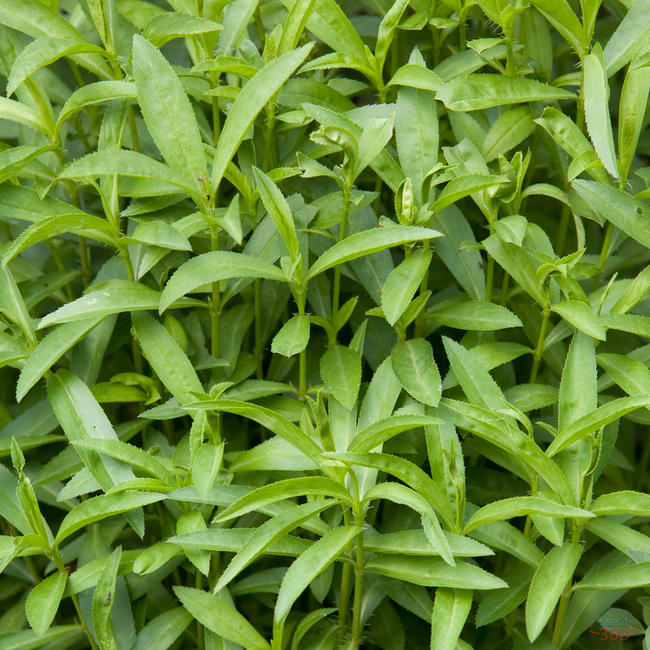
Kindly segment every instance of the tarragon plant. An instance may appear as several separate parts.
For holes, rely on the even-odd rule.
[[[650,459],[650,110],[650,0],[0,0],[0,330],[0,649],[208,650],[463,649],[650,648],[650,498],[647,472]]]

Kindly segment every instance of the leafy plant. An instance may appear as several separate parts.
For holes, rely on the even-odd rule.
[[[650,5],[649,1],[394,0],[0,0],[0,71],[6,82],[0,102],[0,598],[0,648],[180,649],[475,648],[616,648],[629,639],[650,644],[650,497],[648,493],[650,362],[650,165]]]

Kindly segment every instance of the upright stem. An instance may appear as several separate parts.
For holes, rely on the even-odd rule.
[[[342,574],[340,591],[339,610],[339,616],[338,621],[342,632],[347,624],[349,609],[349,604],[352,587],[352,576],[353,568],[351,564],[345,561],[342,568]],[[344,518],[344,524],[349,526],[350,520],[349,511],[345,510],[343,514]]]
[[[262,322],[261,299],[261,279],[257,278],[254,281],[254,316],[255,320],[254,327],[254,334],[255,338],[254,345],[254,351],[257,365],[256,370],[256,376],[259,380],[263,378],[263,370],[262,355],[263,351],[262,336]]]
[[[213,357],[219,358],[219,323],[221,307],[221,297],[220,293],[219,282],[212,282],[211,317],[211,353]],[[218,227],[214,225],[211,232],[211,248],[214,252],[219,249],[218,232]]]
[[[360,532],[356,537],[356,559],[354,569],[355,574],[352,628],[352,645],[355,649],[360,643],[363,627],[361,618],[364,575],[364,549],[363,532]],[[363,526],[363,514],[359,508],[355,512],[355,524],[361,527]]]
[[[488,256],[487,262],[486,275],[486,301],[490,302],[491,300],[493,287],[494,275],[494,261],[492,257]]]
[[[346,237],[348,220],[350,207],[350,184],[346,182],[342,189],[342,199],[343,203],[342,208],[342,214],[338,237],[338,241],[342,241]],[[334,277],[332,299],[332,314],[335,315],[339,309],[340,286],[341,267],[339,264],[334,271]]]
[[[549,319],[549,310],[544,308],[543,316],[538,337],[536,348],[535,347],[533,362],[530,377],[530,383],[534,383],[537,377],[541,357],[544,347],[544,342]]]

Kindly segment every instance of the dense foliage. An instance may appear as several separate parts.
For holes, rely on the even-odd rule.
[[[0,117],[0,648],[182,649],[494,648],[650,648],[650,595],[650,368],[650,165],[650,0],[0,0],[0,72],[6,82]]]

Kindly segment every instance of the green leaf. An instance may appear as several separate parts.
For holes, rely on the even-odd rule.
[[[563,591],[571,579],[581,556],[582,549],[579,545],[567,542],[564,546],[552,548],[543,559],[533,577],[529,591],[526,606],[526,629],[528,638],[531,643],[535,641],[550,618]]]
[[[490,162],[499,156],[504,154],[518,145],[530,135],[535,127],[531,114],[530,108],[526,106],[519,106],[504,112],[491,126],[482,144],[482,151],[486,162]]]
[[[428,587],[443,587],[455,589],[477,589],[481,590],[500,589],[508,586],[505,582],[480,568],[466,562],[460,561],[453,568],[439,558],[415,558],[396,555],[392,556],[377,556],[365,565],[367,570],[407,582]]]
[[[157,478],[171,486],[174,486],[174,474],[167,459],[160,459],[135,446],[119,440],[98,438],[77,440],[73,442],[75,449],[87,449],[112,458],[133,466]]]
[[[320,362],[320,373],[327,391],[343,406],[347,409],[352,409],[356,403],[361,381],[361,358],[357,353],[348,347],[338,344],[324,352]]]
[[[381,292],[381,306],[385,317],[391,326],[395,324],[411,302],[431,262],[432,252],[428,249],[418,249],[412,253],[394,269],[390,272],[383,285]]]
[[[27,165],[43,153],[56,149],[53,145],[46,145],[41,147],[29,146],[18,146],[10,148],[0,152],[0,182],[3,182],[14,177]]]
[[[330,531],[313,544],[291,564],[285,575],[281,584],[274,612],[274,621],[279,622],[286,616],[297,598],[317,576],[321,573],[339,556],[350,541],[360,532],[360,528],[353,526],[341,526]]]
[[[305,350],[308,344],[310,335],[310,322],[308,316],[297,314],[288,320],[277,333],[273,339],[271,347],[271,352],[288,357],[293,356]]]
[[[437,92],[445,83],[434,71],[427,68],[420,63],[409,63],[398,68],[394,75],[386,86],[399,85],[427,91]]]
[[[74,507],[64,518],[59,527],[55,540],[55,544],[60,545],[63,540],[82,528],[92,523],[103,520],[108,517],[127,512],[161,500],[165,498],[163,494],[140,492],[122,492],[113,494],[107,494],[91,498]]]
[[[235,608],[220,597],[198,589],[179,586],[173,586],[174,593],[188,612],[200,623],[216,634],[245,648],[270,649],[269,645],[254,627]]]
[[[167,650],[183,632],[193,620],[192,615],[185,609],[181,607],[168,609],[154,618],[146,624],[138,634],[133,646],[133,650]]]
[[[191,251],[192,247],[187,238],[175,227],[163,221],[157,220],[152,220],[138,225],[134,231],[126,240],[174,250]]]
[[[113,608],[116,581],[123,548],[119,547],[106,557],[94,591],[92,603],[92,621],[95,634],[102,649],[113,650],[117,648],[111,624],[111,612]]]
[[[466,524],[464,530],[465,534],[479,527],[492,522],[506,520],[515,517],[538,514],[550,517],[586,519],[592,517],[593,513],[576,507],[563,505],[540,497],[530,496],[526,497],[514,497],[493,502],[482,507],[472,515]]]
[[[359,34],[339,5],[333,0],[316,0],[307,20],[307,29],[336,52],[344,53],[362,62],[368,63],[364,44]],[[287,8],[292,8],[294,4],[301,0],[281,0]]]
[[[160,300],[160,313],[164,312],[178,298],[201,287],[221,280],[239,277],[252,278],[263,278],[286,283],[286,277],[281,269],[257,256],[227,251],[212,251],[192,258],[183,264],[168,281],[162,293]]]
[[[244,87],[233,104],[221,132],[217,145],[213,161],[211,180],[213,194],[219,186],[229,163],[233,157],[248,130],[259,113],[308,55],[312,48],[312,43],[287,53],[275,59],[262,68]]]
[[[326,452],[323,456],[346,464],[357,465],[374,468],[394,476],[427,499],[434,507],[447,527],[451,528],[452,517],[450,504],[437,483],[426,473],[412,462],[395,455],[382,453],[340,453]]]
[[[643,517],[647,517],[650,512],[650,495],[630,490],[625,490],[601,495],[591,505],[590,510],[599,516],[616,515],[623,514]]]
[[[40,115],[35,110],[19,101],[8,99],[4,97],[0,97],[0,119],[6,120],[20,124],[39,131],[49,137],[51,135],[49,125],[43,123]]]
[[[489,331],[522,326],[521,320],[507,308],[497,304],[483,301],[466,301],[452,304],[441,308],[428,311],[425,317],[446,326],[472,331]]]
[[[33,41],[20,51],[15,60],[8,78],[6,91],[7,97],[11,96],[22,83],[42,67],[46,66],[61,58],[80,53],[95,53],[101,55],[107,55],[102,48],[87,42],[72,42],[55,38],[43,37]]]
[[[137,99],[137,89],[134,83],[125,81],[98,81],[100,82],[91,83],[75,90],[67,99],[60,111],[57,118],[57,128],[67,119],[72,115],[86,107],[107,101],[120,100],[133,100]]]
[[[583,54],[586,48],[584,31],[580,21],[572,9],[571,6],[567,0],[532,0],[531,4],[536,8],[567,42],[579,56]]]
[[[439,140],[437,111],[435,102],[431,101],[431,96],[429,92],[413,88],[401,88],[398,93],[395,126],[396,143],[402,169],[406,177],[410,178],[413,184],[415,198],[418,204],[422,204],[422,191],[424,180],[428,174],[438,161],[438,146]],[[413,64],[411,67],[433,74],[428,69]],[[398,70],[391,83],[395,82],[395,78],[408,66],[404,66]]]
[[[25,362],[16,385],[16,400],[19,402],[61,356],[77,343],[100,322],[103,317],[96,317],[84,321],[65,324],[53,330],[41,340]]]
[[[221,25],[210,20],[196,16],[191,16],[184,13],[164,13],[157,16],[146,25],[144,32],[144,37],[156,47],[159,48],[172,39],[177,38],[213,33],[221,30]]]
[[[253,167],[253,173],[260,196],[269,215],[275,224],[287,248],[292,259],[297,260],[300,253],[298,241],[295,226],[289,205],[277,186],[266,174],[256,167]]]
[[[227,5],[222,23],[223,27],[218,39],[217,46],[215,51],[217,55],[228,55],[232,49],[238,46],[242,38],[246,33],[247,27],[259,4],[259,0],[235,0]]]
[[[462,198],[496,185],[502,184],[508,181],[504,177],[492,176],[485,174],[471,174],[469,175],[463,175],[453,179],[446,185],[432,206],[433,212],[439,212]]]
[[[94,438],[118,441],[117,435],[110,422],[84,382],[68,370],[62,369],[48,378],[48,396],[54,412],[69,441],[73,443]],[[105,492],[118,483],[133,479],[134,475],[128,466],[117,460],[80,448],[76,450],[85,465]]]
[[[599,407],[592,412],[581,417],[566,428],[561,430],[546,451],[549,456],[553,456],[574,442],[590,434],[622,417],[628,413],[639,408],[650,405],[650,395],[619,398],[611,401]]]
[[[431,634],[430,649],[435,650],[439,648],[455,648],[470,611],[473,597],[472,591],[457,589],[437,588],[436,592],[431,622]]]
[[[617,26],[606,45],[603,54],[607,69],[607,76],[610,77],[617,71],[627,64],[647,42],[650,31],[650,2],[646,0],[637,0],[632,5],[623,19]]]
[[[0,24],[11,28],[37,39],[41,37],[50,37],[77,43],[87,43],[87,41],[75,27],[56,11],[39,0],[24,0],[18,5],[11,0],[0,0]],[[92,54],[80,54],[74,56],[73,60],[89,70],[94,74],[107,79],[112,77],[109,67],[102,57]]]
[[[593,311],[588,304],[577,300],[567,300],[553,304],[551,310],[558,314],[565,320],[582,332],[590,336],[604,341],[606,337],[606,331],[598,317]]]
[[[633,63],[628,70],[621,91],[618,120],[618,137],[619,169],[622,179],[626,181],[635,156],[640,135],[642,130],[650,85],[650,67]]]
[[[262,553],[267,546],[308,520],[319,515],[323,511],[336,504],[336,500],[328,499],[309,502],[296,507],[285,513],[274,517],[258,527],[248,539],[242,548],[230,562],[220,577],[214,589],[215,594],[223,588]]]
[[[392,112],[389,117],[385,119],[373,119],[368,121],[363,128],[359,141],[359,156],[354,168],[353,175],[355,179],[367,166],[371,165],[384,149],[392,137],[395,116]]]
[[[189,360],[178,344],[165,327],[148,314],[141,312],[132,313],[132,319],[135,335],[146,358],[154,371],[171,394],[183,405],[196,399],[195,393],[203,394],[203,388],[194,368]],[[161,350],[165,350],[165,354],[160,354]]]
[[[102,287],[97,288],[93,287],[90,292],[50,313],[40,321],[38,328],[41,329],[55,324],[85,321],[91,318],[100,319],[112,314],[124,312],[132,312],[157,309],[161,298],[161,294],[140,283],[123,280],[113,280]]]
[[[488,74],[475,74],[453,79],[445,84],[436,95],[436,99],[441,100],[450,111],[474,111],[509,104],[536,101],[546,101],[577,98],[573,93],[530,79]]]
[[[638,360],[624,355],[608,353],[602,353],[597,356],[598,363],[624,391],[630,395],[642,395],[650,393],[650,371],[645,364]]]
[[[638,587],[643,587],[650,582],[650,562],[646,562],[627,566],[623,566],[598,572],[588,576],[574,585],[573,590],[583,590],[609,591],[620,590],[626,590]]]
[[[321,448],[302,431],[282,415],[268,408],[255,404],[242,401],[227,399],[218,399],[192,403],[187,410],[202,409],[222,411],[244,416],[257,422],[285,440],[317,464],[319,463]]]
[[[441,393],[441,378],[433,356],[433,351],[429,342],[424,339],[419,338],[397,343],[391,352],[392,369],[405,390],[413,397],[423,403],[434,407],[438,405]]]
[[[192,462],[192,478],[198,494],[203,497],[207,497],[216,479],[217,475],[221,468],[224,450],[224,444],[220,443],[216,445],[211,443],[204,443],[198,450]]]
[[[97,177],[120,175],[130,177],[154,180],[180,188],[190,194],[197,203],[202,204],[203,196],[198,192],[195,180],[180,172],[143,154],[134,151],[126,150],[113,151],[109,150],[104,150],[88,154],[66,166],[59,174],[59,178],[78,180],[87,182]]]
[[[319,258],[310,268],[307,278],[309,280],[321,273],[335,266],[384,249],[417,241],[429,240],[442,235],[436,231],[426,228],[393,225],[367,230],[355,233],[338,242],[321,254]]]
[[[16,323],[19,327],[26,341],[33,347],[36,343],[36,336],[34,330],[34,326],[22,296],[18,288],[11,271],[6,265],[0,265],[0,313],[4,314],[9,321]]]
[[[454,567],[455,563],[448,541],[441,528],[435,513],[427,500],[418,493],[403,485],[393,482],[382,482],[369,489],[364,496],[364,504],[374,500],[388,500],[411,508],[421,515],[423,530],[426,538],[435,551],[448,564]]]
[[[80,212],[72,212],[73,209],[71,205],[71,214],[56,215],[40,220],[27,228],[16,237],[6,249],[2,260],[5,265],[21,252],[31,246],[64,233],[75,232],[82,236],[102,242],[113,246],[117,245],[118,234],[113,226],[107,221],[96,216]]]
[[[170,167],[193,179],[193,183],[196,188],[200,187],[198,179],[208,171],[201,137],[194,113],[180,81],[163,55],[150,43],[137,34],[133,40],[133,71],[138,94],[138,99],[147,127],[163,157]]]
[[[393,415],[387,418],[379,420],[360,430],[351,440],[348,447],[351,452],[363,453],[371,451],[396,435],[408,430],[441,423],[438,419],[430,416],[410,415]]]
[[[326,496],[335,498],[344,502],[350,502],[351,498],[347,490],[334,480],[324,477],[298,478],[286,479],[257,488],[241,497],[216,516],[215,521],[221,522],[236,518],[254,510],[261,510],[269,504],[279,501],[299,496]]]
[[[586,56],[584,60],[584,108],[587,128],[595,149],[606,170],[615,178],[619,178],[611,123],[608,105],[610,95],[605,67],[600,46],[597,42],[591,53]]]
[[[56,614],[66,586],[68,575],[66,571],[62,572],[58,571],[46,578],[34,587],[27,598],[25,605],[25,613],[30,626],[38,636],[43,635],[49,628]]]
[[[79,641],[83,635],[83,628],[79,625],[63,625],[50,627],[44,634],[39,636],[34,630],[23,630],[16,632],[0,635],[0,642],[4,650],[30,650],[41,647],[49,642],[54,643],[67,644],[71,645]]]
[[[577,193],[584,199],[595,212],[647,248],[650,247],[650,232],[646,226],[650,216],[650,208],[627,192],[592,181],[576,179],[572,184]]]
[[[471,352],[458,343],[444,336],[443,342],[451,367],[458,381],[470,402],[491,409],[495,409],[500,405],[505,405],[505,399],[499,387],[486,370],[481,365],[477,363]]]

